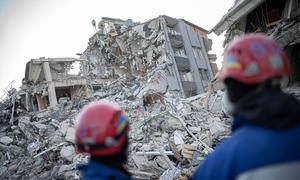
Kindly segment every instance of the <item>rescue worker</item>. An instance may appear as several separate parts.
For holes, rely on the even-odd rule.
[[[76,149],[78,153],[85,153],[90,154],[90,159],[87,165],[83,165],[79,166],[79,169],[82,173],[84,179],[106,179],[123,180],[130,179],[130,175],[123,166],[127,159],[128,137],[129,124],[124,114],[119,106],[106,103],[92,103],[83,109],[78,115],[76,125]]]
[[[275,180],[282,179],[293,180],[300,179],[300,104],[295,98],[281,91],[280,86],[281,78],[290,74],[287,56],[281,48],[272,40],[265,36],[257,34],[250,34],[242,37],[232,42],[225,51],[223,68],[219,78],[224,82],[230,102],[233,104],[233,116],[232,135],[215,149],[204,161],[198,168],[192,179],[211,180],[253,180]]]

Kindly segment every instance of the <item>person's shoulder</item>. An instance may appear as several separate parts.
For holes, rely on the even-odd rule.
[[[237,161],[237,156],[241,155],[242,149],[241,151],[242,144],[246,143],[248,142],[244,140],[249,134],[249,130],[242,127],[234,132],[228,139],[224,140],[218,145],[216,147],[214,151],[206,157],[206,158],[200,165],[194,175],[193,179],[221,179],[230,179],[234,177],[235,176],[234,171],[235,167],[239,165],[240,162]],[[215,173],[217,171],[220,173]]]
[[[232,177],[233,173],[232,171],[236,163],[235,161],[235,157],[236,153],[238,150],[238,142],[234,139],[238,138],[234,135],[229,138],[225,140],[215,148],[215,149],[212,153],[208,155],[204,161],[200,164],[193,177],[193,179],[202,179],[206,180],[221,179],[219,180],[226,179],[230,179],[230,177]],[[219,173],[214,173],[217,172]]]
[[[113,178],[117,179],[124,180],[130,179],[131,178],[117,169],[113,168],[103,164],[90,160],[87,165],[80,169],[83,174],[83,179],[108,179]]]

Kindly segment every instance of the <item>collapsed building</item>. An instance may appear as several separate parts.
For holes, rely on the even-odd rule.
[[[127,96],[144,98],[145,103],[153,99],[153,94],[164,94],[169,91],[182,97],[189,97],[206,92],[208,88],[208,83],[217,72],[216,56],[207,52],[211,50],[212,42],[207,37],[208,31],[183,19],[176,19],[164,15],[141,24],[142,23],[135,23],[131,20],[125,20],[104,17],[98,24],[97,32],[89,39],[88,47],[81,55],[79,59],[73,58],[47,58],[33,59],[27,63],[26,68],[25,75],[19,95],[21,103],[28,111],[38,111],[45,110],[48,106],[54,107],[59,103],[68,100],[73,100],[82,98],[90,95],[99,89],[106,87],[108,82],[114,81],[133,82],[124,84],[122,88],[127,88]],[[115,87],[117,91],[121,87]]]
[[[106,101],[118,103],[124,110],[131,124],[129,154],[127,168],[135,179],[171,179],[175,178],[188,179],[192,174],[196,167],[221,139],[226,138],[229,132],[229,119],[221,112],[221,99],[223,92],[214,93],[208,102],[210,109],[203,108],[209,81],[215,74],[217,70],[215,62],[217,56],[207,53],[211,48],[211,42],[207,37],[208,31],[185,20],[172,18],[167,16],[161,16],[143,23],[135,23],[131,20],[104,18],[98,23],[97,31],[89,40],[87,49],[81,54],[79,59],[73,58],[42,58],[30,60],[26,65],[25,76],[19,91],[10,87],[7,91],[8,97],[0,102],[0,178],[5,179],[17,179],[21,178],[32,179],[80,179],[76,166],[87,161],[88,156],[76,154],[74,145],[75,139],[74,134],[75,117],[83,106],[94,101]],[[95,20],[92,25],[96,26]]]
[[[73,58],[41,58],[39,59],[33,59],[26,64],[25,76],[23,80],[21,88],[21,92],[19,92],[19,96],[21,96],[23,106],[29,111],[38,111],[45,110],[48,106],[55,107],[60,101],[80,99],[89,95],[87,84],[86,73],[85,66],[86,60],[77,59]]]
[[[212,42],[207,37],[208,31],[183,19],[176,19],[165,15],[148,21],[144,23],[134,23],[130,20],[123,21],[119,19],[103,18],[98,24],[98,30],[89,40],[89,45],[80,58],[88,60],[89,64],[88,76],[91,80],[92,86],[95,88],[102,86],[108,80],[121,78],[138,83],[141,88],[147,84],[147,90],[140,88],[135,84],[130,87],[131,93],[135,95],[150,89],[159,92],[164,92],[168,86],[168,90],[178,94],[182,97],[190,97],[205,92],[209,82],[217,71],[217,67],[215,62],[216,56],[208,54],[211,49]]]
[[[289,61],[292,71],[290,79],[291,82],[300,82],[300,0],[254,0],[250,1],[244,0],[236,0],[234,6],[228,10],[228,13],[214,26],[210,32],[213,32],[218,35],[226,31],[225,37],[224,46],[236,37],[240,36],[247,33],[264,33],[266,34],[278,42],[285,50],[289,58]]]

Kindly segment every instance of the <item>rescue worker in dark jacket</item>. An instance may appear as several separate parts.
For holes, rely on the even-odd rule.
[[[123,166],[127,159],[128,137],[129,124],[120,107],[118,106],[106,103],[94,103],[84,108],[77,117],[76,132],[76,148],[78,153],[87,153],[91,156],[88,164],[79,166],[79,169],[82,173],[83,179],[94,179],[125,180],[130,179],[130,175]]]
[[[276,180],[293,180],[300,179],[300,104],[295,98],[281,91],[280,86],[281,78],[290,74],[287,56],[281,48],[272,40],[262,35],[254,34],[246,35],[231,43],[225,51],[223,68],[220,74],[220,78],[224,83],[226,87],[228,97],[233,106],[233,116],[232,135],[215,149],[198,168],[194,175],[193,179],[210,180]]]

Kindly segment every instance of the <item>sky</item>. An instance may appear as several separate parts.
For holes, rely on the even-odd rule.
[[[3,89],[14,79],[13,87],[19,88],[25,75],[25,69],[26,63],[32,59],[43,57],[78,57],[75,53],[82,53],[87,46],[88,40],[95,31],[91,22],[94,18],[98,22],[104,17],[108,17],[124,19],[133,19],[134,22],[143,22],[161,15],[166,15],[177,18],[182,18],[208,30],[217,24],[222,17],[234,3],[234,0],[146,0],[63,0],[0,0],[0,97],[3,93]],[[223,49],[222,44],[224,39],[224,35],[217,36],[213,33],[208,36],[213,40],[213,49],[210,53],[217,54],[219,65],[221,61]]]

